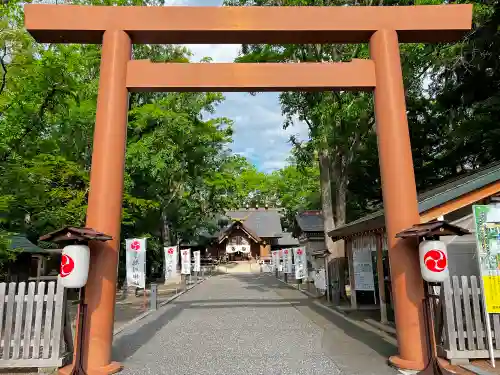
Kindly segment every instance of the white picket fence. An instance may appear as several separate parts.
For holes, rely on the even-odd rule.
[[[61,351],[65,296],[64,289],[61,283],[55,281],[45,282],[38,282],[0,283],[0,368],[14,368],[57,367],[62,365]]]
[[[442,307],[443,314],[442,329],[438,329],[437,341],[438,345],[438,353],[453,361],[464,360],[489,357],[486,325],[485,322],[480,283],[476,276],[454,276],[449,280],[444,281],[441,293]],[[495,357],[500,357],[500,314],[490,314],[494,351]]]

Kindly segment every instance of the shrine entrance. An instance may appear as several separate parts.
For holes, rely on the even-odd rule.
[[[266,254],[268,250],[265,244],[267,240],[260,237],[244,223],[243,219],[237,219],[230,225],[223,229],[220,233],[214,246],[209,250],[213,256],[220,258],[222,257],[225,262],[233,262],[250,261],[255,260]]]
[[[88,375],[113,373],[121,370],[121,364],[112,361],[111,355],[123,184],[128,105],[128,92],[141,91],[302,91],[355,90],[374,91],[379,157],[394,299],[399,355],[389,358],[395,366],[408,369],[423,369],[427,361],[422,308],[423,290],[416,241],[395,239],[396,233],[420,222],[418,208],[398,43],[455,41],[472,27],[472,5],[349,7],[123,7],[26,4],[25,9],[25,26],[36,40],[43,43],[103,43],[87,217],[87,226],[113,236],[112,242],[91,244],[91,264],[86,297],[88,312],[83,350],[83,365]],[[158,63],[131,60],[132,44],[167,43],[274,44],[369,43],[371,59],[337,63],[267,64]],[[60,371],[67,374],[72,370],[70,366]]]
[[[251,259],[249,254],[247,253],[243,253],[238,251],[233,253],[228,254],[228,261],[236,262],[247,261]]]
[[[225,253],[227,257],[228,261],[247,261],[251,259],[257,255],[251,253],[251,240],[241,235],[235,235],[228,238],[225,244]]]
[[[242,261],[249,260],[253,258],[258,255],[251,253],[251,245],[250,240],[244,237],[245,236],[240,236],[236,235],[228,238],[226,245],[226,254],[229,261]]]

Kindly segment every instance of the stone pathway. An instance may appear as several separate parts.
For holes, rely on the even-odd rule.
[[[225,264],[218,265],[218,272],[226,274],[234,274],[232,273],[241,274],[256,273],[260,273],[260,266],[257,262],[253,261],[241,261],[237,262],[229,262]]]
[[[395,353],[396,349],[377,335],[367,332],[319,308],[305,295],[284,285],[272,276],[264,274],[232,274],[212,277],[160,310],[121,332],[114,340],[114,359],[125,364],[124,375],[142,374],[165,375],[265,374],[296,375],[304,374],[389,375],[398,373],[386,365],[386,357]]]
[[[133,319],[150,309],[150,301],[149,293],[145,299],[141,292],[136,297],[132,288],[125,297],[122,291],[117,292],[115,308],[115,315],[114,328],[115,330],[121,327]],[[165,285],[159,284],[157,297],[158,305],[174,295],[184,287],[180,284],[173,284]],[[73,335],[75,332],[77,308],[77,304],[72,303],[69,307],[70,317],[73,329]]]

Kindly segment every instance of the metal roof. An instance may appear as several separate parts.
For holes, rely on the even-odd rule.
[[[310,210],[301,212],[296,215],[296,221],[299,227],[302,232],[324,232],[324,226],[322,212],[318,210]]]
[[[220,243],[228,237],[230,233],[234,228],[239,229],[240,229],[244,232],[253,240],[257,243],[260,243],[262,240],[258,235],[245,225],[245,223],[239,220],[235,220],[234,222],[227,227],[219,234],[218,238],[218,242]]]
[[[500,180],[500,163],[495,163],[487,167],[470,172],[462,176],[453,179],[446,182],[418,195],[419,205],[419,212],[422,213],[476,190],[480,189],[488,185]],[[383,228],[385,224],[384,210],[380,210],[376,212],[356,220],[334,230],[328,233],[330,237],[338,239],[367,231]]]
[[[278,238],[277,243],[278,246],[299,246],[299,242],[298,239],[294,238],[291,232],[285,232],[284,231],[283,236],[284,237]]]
[[[46,249],[41,248],[37,246],[30,241],[23,235],[13,235],[9,237],[10,242],[9,249],[14,250],[20,251],[25,253],[40,254],[46,254],[53,253],[54,250],[51,251]]]
[[[278,209],[268,208],[269,209],[261,208],[251,208],[249,209],[240,209],[226,212],[226,216],[233,220],[239,220],[249,229],[261,238],[276,238],[282,236],[281,215]]]

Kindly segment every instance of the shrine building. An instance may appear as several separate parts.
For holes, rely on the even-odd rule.
[[[226,257],[230,261],[252,260],[266,258],[270,257],[272,248],[280,247],[282,244],[280,240],[284,235],[281,224],[281,216],[280,209],[276,208],[266,208],[243,208],[236,210],[226,212],[225,219],[227,223],[222,228],[215,236],[209,251],[212,256],[218,258]]]

